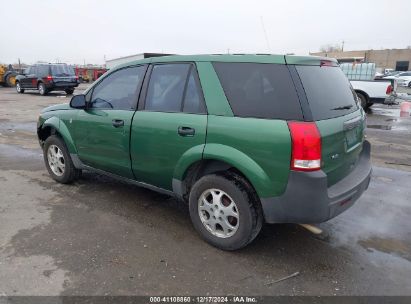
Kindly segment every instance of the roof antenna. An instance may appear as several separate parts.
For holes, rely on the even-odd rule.
[[[264,34],[264,35],[266,41],[267,47],[269,52],[271,53],[271,49],[268,38],[267,33],[265,28],[264,19],[263,21],[263,16],[260,16],[261,23]]]

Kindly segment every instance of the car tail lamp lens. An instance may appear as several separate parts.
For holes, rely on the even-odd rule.
[[[291,133],[292,145],[291,169],[298,171],[312,171],[319,170],[321,166],[321,137],[318,128],[314,122],[287,122]]]
[[[386,90],[386,94],[388,95],[392,93],[393,91],[393,86],[391,85],[389,85]]]
[[[49,81],[52,81],[53,79],[51,75],[49,75],[45,78]]]
[[[327,60],[321,60],[320,62],[320,66],[336,66],[336,65],[333,61]]]

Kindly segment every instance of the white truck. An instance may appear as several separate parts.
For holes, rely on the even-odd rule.
[[[396,91],[397,87],[397,83],[395,79],[375,79],[376,68],[374,63],[341,63],[340,66],[343,71],[350,81],[352,86],[360,100],[363,108],[366,109],[375,103],[392,104],[394,103],[397,96]]]
[[[394,103],[397,96],[396,89],[397,85],[395,80],[387,80],[383,79],[381,80],[370,81],[358,80],[350,80],[352,86],[360,100],[363,108],[366,109],[371,106],[375,103],[390,104]]]

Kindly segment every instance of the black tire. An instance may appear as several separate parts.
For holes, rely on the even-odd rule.
[[[368,102],[368,98],[363,94],[358,92],[356,93],[361,102],[361,105],[364,110],[368,109],[372,104]]]
[[[408,85],[409,88],[411,88],[411,80]]]
[[[52,178],[58,182],[65,184],[70,183],[78,179],[81,175],[81,170],[75,168],[67,148],[63,140],[59,136],[55,135],[50,135],[46,140],[43,147],[43,155],[45,164],[48,171]],[[63,155],[65,168],[62,175],[57,175],[50,166],[48,159],[48,151],[51,146],[55,146],[59,148]]]
[[[74,89],[66,89],[65,92],[67,95],[72,95],[74,91]]]
[[[258,198],[254,190],[245,179],[238,175],[232,173],[221,175],[213,174],[204,176],[197,181],[191,189],[189,199],[189,204],[190,216],[194,227],[204,240],[214,246],[223,250],[236,250],[244,247],[254,240],[260,231],[263,223],[263,216],[261,206]],[[216,189],[224,191],[235,203],[239,216],[237,229],[234,234],[225,238],[214,235],[209,231],[203,223],[198,212],[199,208],[199,200],[203,193],[209,189]]]
[[[16,91],[19,93],[24,93],[25,90],[23,88],[22,89],[20,84],[17,80],[16,85]]]
[[[15,85],[15,83],[13,83],[12,78],[16,76],[15,74],[11,73],[10,73],[6,75],[5,78],[5,83],[7,87],[11,87]]]
[[[38,88],[40,95],[44,96],[47,95],[48,92],[46,87],[44,83],[40,82],[38,85]]]

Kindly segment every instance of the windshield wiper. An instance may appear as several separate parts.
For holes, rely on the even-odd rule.
[[[352,108],[354,106],[352,105],[344,105],[346,106],[341,106],[331,109],[334,110],[348,110]]]

